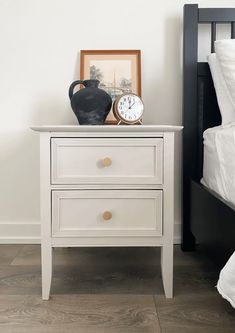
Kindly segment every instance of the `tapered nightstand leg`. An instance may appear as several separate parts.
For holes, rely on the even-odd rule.
[[[50,296],[50,292],[52,276],[52,248],[51,246],[46,244],[42,244],[41,249],[41,259],[42,263],[41,267],[42,271],[42,299],[44,300],[48,300]]]
[[[52,275],[52,257],[51,234],[51,200],[50,177],[50,137],[49,133],[41,133],[40,140],[40,195],[41,217],[41,259],[42,281],[42,300],[49,300]]]
[[[161,252],[161,262],[162,278],[164,290],[166,298],[172,298],[173,296],[173,244],[168,244],[170,245],[164,246],[162,247]]]
[[[173,252],[174,230],[174,133],[164,133],[164,178],[164,185],[163,212],[164,221],[163,230],[163,235],[164,239],[163,246],[161,250],[161,261],[162,277],[165,294],[166,298],[173,298]]]

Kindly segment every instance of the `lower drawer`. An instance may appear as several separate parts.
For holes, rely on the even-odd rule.
[[[62,190],[60,191],[52,191],[52,237],[111,236],[162,236],[162,190]]]

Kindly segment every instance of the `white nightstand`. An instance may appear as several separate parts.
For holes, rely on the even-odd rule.
[[[181,126],[138,125],[128,126],[81,126],[40,126],[31,128],[40,132],[41,217],[42,281],[42,297],[45,301],[49,298],[52,274],[52,247],[68,247],[130,246],[161,246],[161,263],[163,284],[166,297],[172,298],[173,292],[173,238],[174,216],[174,132],[182,130]]]

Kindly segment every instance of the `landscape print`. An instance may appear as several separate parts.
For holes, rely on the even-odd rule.
[[[81,50],[80,69],[80,76],[81,80],[90,79],[96,79],[100,81],[99,88],[103,89],[111,96],[113,101],[121,94],[131,92],[140,96],[141,94],[140,58],[140,50]],[[107,118],[107,123],[117,123],[117,122],[111,110]]]
[[[132,64],[130,60],[111,60],[107,61],[103,60],[94,60],[90,62],[90,79],[96,79],[100,81],[99,87],[105,90],[115,101],[116,97],[124,93],[132,91],[131,67]]]

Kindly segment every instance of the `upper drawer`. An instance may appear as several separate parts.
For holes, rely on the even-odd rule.
[[[157,138],[99,138],[95,139],[91,138],[51,138],[51,151],[52,157],[51,178],[52,184],[132,184],[162,184],[163,145],[163,138]]]

